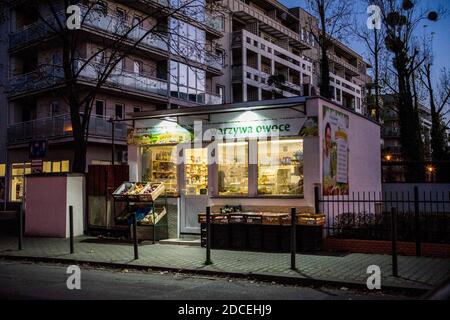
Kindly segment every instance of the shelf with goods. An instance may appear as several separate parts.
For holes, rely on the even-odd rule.
[[[240,194],[244,195],[248,193],[248,166],[241,164],[221,164],[219,170],[219,191],[220,195],[225,195],[229,194],[232,195],[236,194]]]
[[[114,206],[114,212],[115,222],[117,226],[122,227],[126,226],[129,228],[130,236],[135,237],[132,233],[133,213],[136,215],[138,240],[153,240],[153,242],[167,237],[167,201],[165,186],[163,183],[147,182],[124,182],[120,187],[113,192]],[[115,214],[116,202],[125,204],[118,215]],[[158,206],[154,203],[164,195],[164,205]]]

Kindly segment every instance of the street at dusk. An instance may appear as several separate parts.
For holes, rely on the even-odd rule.
[[[444,0],[5,0],[0,2],[0,298],[25,304],[32,300],[75,300],[82,305],[84,300],[145,300],[149,303],[138,311],[165,310],[167,318],[273,318],[307,308],[340,314],[359,314],[353,306],[382,312],[381,304],[410,303],[400,309],[414,314],[414,301],[450,300],[450,69],[449,60],[450,1]],[[95,308],[98,313],[86,315],[105,318],[107,308]]]

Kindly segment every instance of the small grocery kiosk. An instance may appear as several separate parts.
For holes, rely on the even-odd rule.
[[[173,235],[188,234],[200,234],[199,213],[204,212],[206,207],[257,207],[261,208],[278,207],[296,207],[312,213],[314,209],[314,186],[320,185],[322,196],[349,194],[354,191],[381,191],[380,126],[371,119],[318,97],[295,97],[273,100],[238,103],[136,113],[132,114],[133,128],[129,130],[128,143],[128,163],[130,167],[130,180],[136,182],[148,181],[164,184],[171,206],[176,209],[169,211],[169,228],[176,229],[168,232]]]

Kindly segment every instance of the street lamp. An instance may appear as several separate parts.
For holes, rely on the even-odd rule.
[[[387,161],[391,161],[392,159],[392,155],[390,154],[386,154],[385,157],[386,162]]]

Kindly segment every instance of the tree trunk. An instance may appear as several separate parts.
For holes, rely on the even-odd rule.
[[[398,75],[398,86],[399,90],[398,103],[398,109],[400,133],[400,141],[403,161],[410,164],[406,166],[405,171],[406,179],[411,180],[419,181],[423,180],[425,171],[424,172],[423,166],[415,166],[411,164],[414,162],[424,162],[423,143],[421,136],[421,131],[418,113],[414,105],[411,89],[410,80],[406,67],[408,64],[408,59],[404,52],[396,52],[394,65]]]

